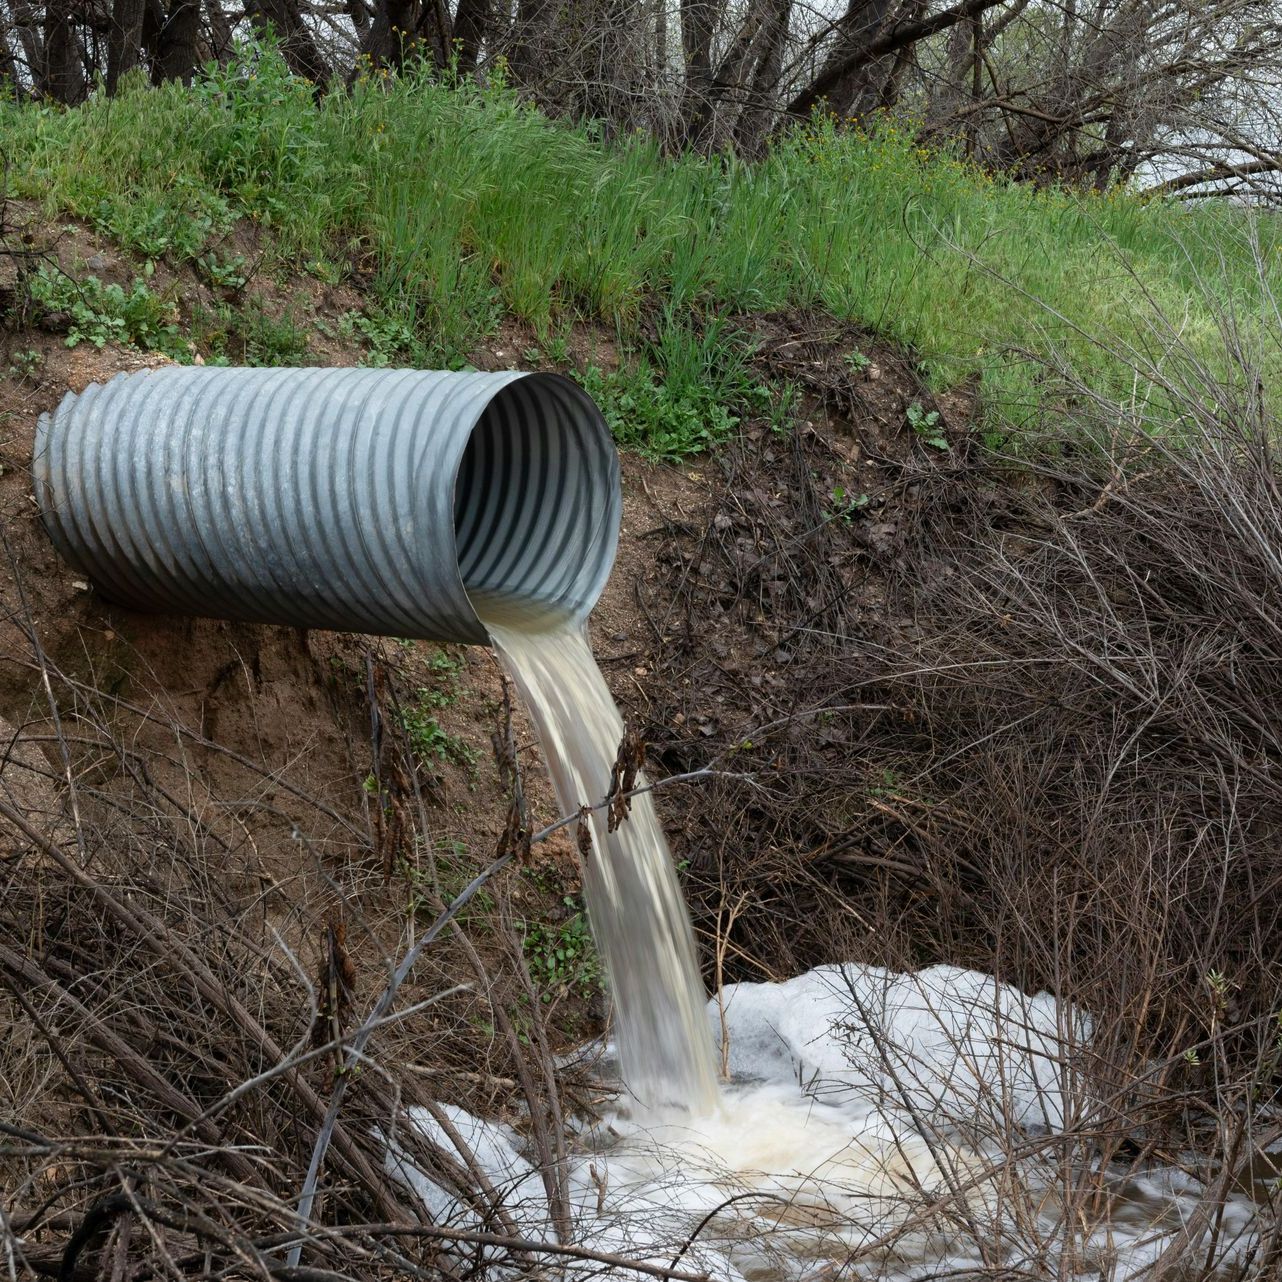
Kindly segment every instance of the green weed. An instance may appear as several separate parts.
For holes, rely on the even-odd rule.
[[[98,202],[91,217],[95,229],[150,261],[166,258],[181,261],[197,257],[212,234],[230,223],[227,206],[212,193],[190,185],[185,199],[175,200],[170,193],[163,200],[154,198],[133,200],[105,197]]]
[[[16,378],[34,378],[43,364],[43,357],[37,349],[23,349],[11,353],[9,365],[7,371],[8,376]]]
[[[401,709],[401,722],[414,752],[424,763],[450,761],[470,769],[476,766],[476,753],[464,740],[447,732],[441,725],[435,713],[454,704],[460,695],[459,675],[463,667],[462,661],[443,649],[426,659],[428,670],[438,679],[435,685],[417,689],[413,703]]]
[[[770,395],[752,375],[748,365],[749,354],[743,337],[714,316],[699,325],[668,315],[663,318],[655,341],[646,345],[636,362],[608,374],[590,365],[582,377],[583,384],[599,405],[616,441],[653,457],[673,462],[725,440],[737,425],[741,411],[766,407]]]
[[[940,425],[940,413],[937,409],[923,410],[920,401],[913,401],[905,415],[909,426],[923,442],[934,450],[949,450],[949,439],[944,434],[944,429]]]
[[[604,972],[581,904],[574,896],[564,895],[562,901],[570,916],[558,924],[525,921],[521,923],[524,955],[532,978],[541,992],[541,1000],[546,1003],[558,996],[571,991],[582,997],[590,997],[604,986]]]
[[[916,435],[928,446],[934,449],[945,452],[951,448],[940,424],[940,415],[938,411],[926,411],[918,401],[907,406],[906,415],[907,423]]]
[[[1282,254],[1282,221],[1274,214],[1225,205],[1179,206],[1115,190],[1100,196],[1036,189],[981,172],[886,123],[858,132],[818,120],[780,140],[760,163],[665,154],[644,136],[605,142],[596,130],[548,121],[496,78],[486,87],[416,75],[365,80],[320,102],[271,49],[246,44],[225,68],[210,70],[193,85],[151,88],[134,75],[114,101],[98,95],[72,112],[37,104],[0,103],[10,190],[89,219],[142,256],[197,256],[238,217],[271,226],[267,245],[278,266],[358,261],[369,277],[370,359],[459,368],[506,312],[533,323],[548,354],[547,336],[579,317],[599,318],[636,350],[624,372],[585,376],[606,403],[618,439],[661,457],[679,457],[725,437],[743,411],[738,377],[720,378],[729,332],[708,338],[708,314],[816,305],[913,348],[935,388],[979,375],[987,430],[1006,437],[1059,401],[1044,361],[1069,363],[1099,394],[1130,397],[1161,417],[1159,369],[1175,328],[1211,382],[1227,373],[1219,317],[1230,315],[1246,341],[1265,332]],[[642,341],[655,303],[663,316],[657,337]]]
[[[259,295],[237,306],[219,302],[212,308],[196,307],[191,310],[191,340],[205,352],[208,364],[241,364],[260,367],[289,366],[305,363],[308,355],[308,334],[287,310],[279,316],[273,315]]]
[[[234,329],[243,344],[243,360],[246,365],[265,367],[298,365],[305,363],[308,352],[308,334],[296,322],[292,314],[287,311],[278,316],[272,314],[261,298],[256,298],[235,312]]]
[[[420,842],[419,856],[423,864],[406,862],[400,866],[410,889],[405,911],[410,915],[424,915],[430,920],[436,918],[442,904],[449,906],[473,880],[475,872],[468,861],[468,849],[463,841],[441,838],[430,844]],[[496,906],[493,894],[481,887],[471,898],[455,919],[470,926],[476,917],[485,918]]]
[[[866,508],[870,501],[869,495],[865,493],[851,494],[842,486],[838,485],[833,487],[830,494],[831,510],[837,518],[847,523],[851,521],[854,515]]]
[[[70,318],[65,345],[72,348],[84,342],[100,348],[111,342],[159,352],[181,361],[191,360],[189,344],[181,337],[175,306],[152,292],[144,280],[135,278],[128,288],[116,283],[105,284],[94,275],[78,280],[43,263],[27,280],[27,290],[38,313],[48,317],[64,312]]]
[[[238,254],[222,256],[212,251],[196,259],[196,266],[200,273],[212,286],[238,293],[249,281],[249,269],[245,256]]]
[[[200,112],[199,167],[205,178],[254,218],[267,225],[297,221],[302,215],[299,202],[311,213],[317,201],[324,208],[331,185],[311,86],[289,73],[281,56],[271,44],[241,43],[226,65],[211,64],[188,92]]]
[[[449,761],[472,768],[476,763],[476,754],[465,741],[445,731],[436,717],[424,705],[420,704],[402,710],[401,717],[402,724],[414,752],[424,763]]]
[[[527,349],[522,354],[525,361],[531,365],[548,367],[554,369],[565,368],[571,364],[570,344],[568,329],[555,333],[548,333],[542,337],[540,346]]]
[[[339,319],[339,333],[346,338],[357,338],[363,342],[368,354],[364,364],[374,368],[387,368],[405,359],[415,346],[415,335],[404,323],[380,311],[348,311]]]

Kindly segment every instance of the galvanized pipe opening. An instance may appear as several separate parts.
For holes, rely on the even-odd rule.
[[[615,555],[621,507],[617,456],[601,413],[579,386],[560,376],[341,369],[169,368],[126,374],[67,398],[38,424],[32,471],[45,528],[62,555],[112,600],[142,610],[475,643],[489,640],[472,600],[503,599],[522,610],[586,617],[603,588]]]

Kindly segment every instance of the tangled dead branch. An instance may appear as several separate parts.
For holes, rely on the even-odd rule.
[[[835,430],[751,434],[725,464],[703,527],[671,527],[647,610],[657,629],[651,667],[662,675],[645,734],[668,769],[687,770],[711,759],[735,762],[754,785],[721,775],[669,821],[691,862],[690,885],[719,979],[772,979],[825,962],[855,959],[904,970],[943,960],[1076,1000],[1095,1017],[1095,1036],[1081,1071],[1097,1104],[1081,1154],[1201,1153],[1216,1178],[1239,1179],[1274,1132],[1282,1080],[1282,846],[1282,684],[1282,510],[1273,426],[1262,422],[1256,397],[1212,406],[1173,386],[1190,408],[1179,441],[1067,388],[1078,408],[1034,464],[991,456],[954,430],[945,454],[902,432],[853,439],[840,403],[848,372],[816,360],[807,390],[812,417],[833,409]],[[858,506],[845,501],[855,469],[865,485]]]
[[[497,1089],[524,1103],[554,1191],[565,1161],[561,1114],[541,1007],[519,965],[495,977],[493,950],[458,932],[458,919],[518,850],[547,837],[547,829],[502,852],[461,891],[423,881],[406,922],[402,896],[378,879],[377,823],[365,835],[327,804],[271,773],[273,786],[294,787],[297,811],[356,847],[348,866],[329,862],[298,828],[297,854],[324,895],[239,896],[229,873],[244,857],[215,804],[202,812],[163,784],[165,757],[141,746],[139,729],[164,716],[79,680],[38,650],[30,657],[60,714],[48,737],[74,786],[76,823],[53,830],[10,793],[0,798],[0,827],[9,843],[0,858],[0,1141],[0,1247],[19,1276],[144,1278],[233,1274],[316,1279],[389,1274],[451,1278],[467,1260],[528,1262],[545,1244],[519,1232],[479,1166],[431,1143],[405,1120],[409,1106],[429,1108],[446,1079],[453,1098]],[[387,1135],[408,1161],[476,1210],[473,1230],[432,1223],[387,1162]],[[400,740],[381,744],[389,776],[401,777],[407,841],[429,843],[418,763]],[[167,726],[178,753],[227,750],[177,720]],[[242,792],[266,767],[233,752]],[[505,1028],[502,1043],[482,1034],[486,1014]],[[506,762],[507,787],[521,795],[515,757]],[[426,1081],[411,1070],[425,1058],[435,1070]],[[519,1035],[506,1011],[527,1008]],[[304,1186],[310,1202],[301,1217],[296,1201]],[[51,783],[62,781],[62,769],[45,765]],[[385,950],[399,939],[401,966]],[[7,605],[21,617],[21,593]]]

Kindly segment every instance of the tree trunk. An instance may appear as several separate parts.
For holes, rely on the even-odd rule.
[[[482,45],[489,33],[491,17],[492,0],[460,0],[454,22],[454,43],[457,54],[459,72],[466,75],[474,72],[477,66]]]
[[[924,16],[924,0],[853,0],[838,25],[841,33],[815,79],[785,107],[787,116],[806,117],[823,101],[832,114],[857,116],[893,98],[899,76],[910,58],[913,45],[1001,4],[1007,0],[960,0],[946,9]]]
[[[372,9],[366,0],[347,0],[346,11],[352,22],[355,30],[362,42],[371,25]]]
[[[196,68],[199,27],[199,0],[170,0],[169,11],[157,39],[153,79],[157,83],[167,80],[180,80],[186,84],[190,84]]]
[[[224,64],[230,59],[234,46],[234,37],[231,26],[222,7],[221,0],[206,0],[206,11],[208,18],[211,57],[220,64]]]
[[[970,96],[970,114],[967,122],[966,137],[967,156],[973,161],[978,157],[979,135],[983,97],[984,48],[985,35],[982,15],[975,15],[970,21],[972,32],[972,50]]]
[[[40,22],[30,0],[10,0],[14,24],[31,84],[36,93],[43,93],[45,71],[42,45],[39,36]]]
[[[121,77],[138,66],[141,60],[145,0],[114,0],[108,43],[106,79],[106,90],[109,95],[115,94]]]
[[[246,8],[255,28],[260,31],[274,30],[279,40],[282,53],[291,71],[323,88],[331,74],[309,30],[302,20],[297,0],[247,0]]]
[[[417,42],[416,30],[419,17],[418,0],[378,0],[374,20],[360,49],[372,66],[399,71]]]
[[[449,63],[452,52],[453,26],[448,8],[444,0],[424,0],[417,26],[417,35],[430,53],[433,65],[438,72],[443,71]]]
[[[43,91],[47,96],[65,104],[74,105],[83,100],[86,86],[81,54],[81,46],[73,15],[74,0],[49,0],[45,10],[44,37],[44,62]]]
[[[709,0],[681,0],[680,11],[682,43],[684,59],[684,88],[680,113],[687,143],[691,144],[703,131],[712,111],[712,45],[717,13],[716,5]]]
[[[957,24],[949,34],[945,49],[943,70],[931,89],[925,114],[929,127],[933,130],[948,132],[954,128],[965,107],[965,89],[972,52],[971,32],[967,24]]]
[[[11,41],[13,30],[8,13],[0,9],[0,94],[7,93],[11,95],[14,101],[21,101],[24,96],[22,83],[18,72],[17,63],[12,51]]]
[[[833,61],[846,60],[852,63],[835,78],[826,96],[828,110],[835,116],[861,118],[885,104],[884,86],[894,72],[895,60],[891,54],[885,54],[860,61],[852,61],[852,55],[887,35],[891,27],[911,15],[905,11],[909,5],[920,10],[920,0],[853,0],[842,23],[845,30],[833,55]]]
[[[778,100],[778,87],[783,68],[785,50],[788,43],[792,9],[791,0],[774,0],[772,10],[762,31],[747,103],[736,124],[735,143],[745,154],[756,154],[769,130]]]
[[[517,82],[531,86],[542,82],[554,55],[550,47],[550,34],[561,9],[560,0],[519,0],[515,19],[511,28],[512,41],[509,62],[513,77]]]

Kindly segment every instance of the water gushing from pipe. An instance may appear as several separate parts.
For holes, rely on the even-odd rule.
[[[689,917],[651,794],[634,796],[629,815],[611,832],[606,810],[594,809],[588,821],[592,844],[581,860],[589,921],[605,963],[614,1000],[620,1064],[625,1085],[645,1111],[707,1114],[716,1108],[718,1092],[714,1053]],[[584,624],[566,615],[531,615],[498,598],[472,593],[472,601],[534,719],[559,805],[566,815],[599,801],[605,794],[624,731],[622,719],[589,646]]]

